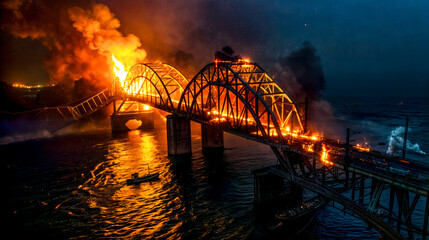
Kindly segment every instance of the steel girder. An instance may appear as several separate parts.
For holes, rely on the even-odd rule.
[[[292,130],[292,125],[299,129],[301,131],[303,131],[303,127],[295,103],[283,89],[279,85],[276,81],[269,76],[265,70],[255,63],[246,63],[242,64],[231,64],[231,68],[259,94],[269,105],[276,117],[283,132],[287,126]]]
[[[179,99],[182,94],[184,89],[188,82],[182,73],[175,68],[167,64],[161,63],[144,63],[134,65],[129,71],[125,80],[123,88],[127,99],[128,100],[138,101],[159,108],[163,110],[172,111],[176,108]]]
[[[291,128],[296,127],[302,131],[302,126],[294,103],[290,98],[260,67],[255,64],[225,63],[226,62],[216,63],[216,62],[207,65],[192,79],[186,87],[180,99],[177,111],[178,112],[191,118],[196,118],[208,124],[215,125],[235,131],[245,132],[251,135],[269,139],[284,143],[283,136],[286,126]]]

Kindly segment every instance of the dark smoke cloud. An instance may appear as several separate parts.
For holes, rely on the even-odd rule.
[[[325,88],[325,79],[321,63],[320,57],[316,54],[316,50],[314,46],[309,42],[305,41],[302,48],[298,50],[294,51],[288,56],[280,60],[280,66],[286,71],[290,72],[299,86],[300,91],[299,98],[305,97],[311,100],[320,100],[322,92]]]
[[[262,56],[270,53],[265,52],[265,46],[267,42],[267,35],[274,30],[270,28],[270,24],[273,19],[271,12],[275,6],[259,1],[240,1],[236,0],[226,1],[205,0],[201,1],[188,0],[180,1],[159,0],[155,1],[119,1],[108,0],[107,3],[117,15],[123,25],[124,32],[136,34],[140,39],[150,58],[154,60],[161,60],[165,61],[179,49],[192,54],[194,57],[192,63],[195,67],[195,72],[199,70],[206,64],[214,60],[213,53],[227,44],[237,52],[243,53],[242,57],[249,58],[255,60]]]
[[[73,29],[73,25],[68,15],[68,9],[77,5],[89,7],[88,3],[84,1],[52,1],[44,0],[36,1],[10,0],[2,3],[1,8],[1,28],[19,38],[28,38],[38,40],[48,49],[48,53],[45,57],[45,68],[53,82],[67,82],[70,86],[74,80],[84,77],[91,78],[96,82],[100,82],[103,75],[102,69],[106,67],[106,61],[102,59],[96,51],[89,48],[79,33]],[[94,65],[98,65],[99,71],[89,70]]]
[[[240,55],[234,55],[235,51],[229,46],[227,45],[223,47],[221,51],[216,51],[214,55],[214,59],[216,60],[225,61],[236,61],[240,59],[241,59]]]
[[[292,52],[287,56],[280,58],[277,64],[277,81],[286,92],[291,95],[298,105],[302,113],[303,111],[305,99],[308,99],[308,122],[310,126],[310,129],[332,133],[336,133],[335,126],[332,125],[333,109],[331,105],[321,97],[326,85],[321,59],[317,54],[316,48],[309,42],[305,41],[300,49]]]
[[[167,61],[171,64],[176,68],[189,79],[192,78],[195,70],[193,60],[194,62],[194,55],[191,53],[182,50],[178,50],[169,58],[173,60]]]
[[[118,36],[118,30],[127,34],[123,42],[135,42],[137,47],[144,49],[148,52],[148,61],[161,61],[184,66],[183,71],[194,74],[206,64],[214,60],[213,53],[227,43],[238,52],[243,53],[243,57],[255,60],[260,56],[266,55],[264,46],[267,35],[270,31],[268,22],[273,21],[270,13],[275,6],[256,1],[243,2],[236,0],[221,2],[212,0],[196,1],[191,0],[179,1],[160,0],[156,1],[103,1],[104,4],[97,4],[93,1],[74,1],[70,0],[58,1],[41,0],[37,1],[23,0],[6,0],[1,6],[1,20],[2,29],[22,38],[30,38],[40,40],[49,50],[49,54],[45,58],[45,68],[53,82],[76,80],[81,78],[92,79],[96,82],[103,82],[108,76],[109,60],[101,49],[111,49],[115,47],[107,46],[111,36]],[[100,27],[109,34],[100,35],[101,31],[94,35],[94,30]],[[110,7],[110,12],[101,7],[93,8],[96,4]],[[126,58],[129,54],[124,54],[118,58]],[[93,24],[95,20],[101,24]],[[139,61],[145,60],[138,57]]]
[[[69,0],[60,1],[40,0],[36,1],[28,0],[6,0],[1,5],[1,28],[19,38],[28,38],[40,41],[48,50],[45,59],[45,68],[51,80],[55,83],[63,83],[70,86],[77,80],[82,78],[86,79],[99,88],[108,86],[113,80],[111,56],[113,52],[120,61],[131,62],[141,61],[146,57],[146,52],[141,47],[140,41],[135,35],[129,34],[125,37],[118,29],[120,25],[119,21],[105,4],[97,4],[93,1]]]

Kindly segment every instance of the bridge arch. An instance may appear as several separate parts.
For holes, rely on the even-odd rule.
[[[129,71],[122,87],[127,100],[137,101],[166,111],[173,111],[176,109],[179,100],[188,82],[188,81],[180,71],[170,65],[163,63],[141,63],[133,66]]]
[[[289,127],[290,130],[294,129],[300,131],[304,131],[296,105],[292,98],[282,89],[276,81],[269,76],[265,70],[255,63],[244,62],[240,64],[232,64],[231,67],[242,79],[248,83],[250,87],[256,91],[266,101],[278,120],[283,132]]]
[[[224,128],[228,128],[234,131],[239,130],[258,137],[276,139],[282,143],[286,129],[285,125],[289,123],[290,127],[293,127],[293,118],[296,118],[295,126],[301,130],[302,128],[296,108],[293,102],[262,69],[255,64],[243,63],[216,62],[207,65],[188,83],[180,99],[177,112],[187,116],[212,125],[220,125]],[[279,108],[279,103],[283,106],[287,105],[290,109]],[[277,101],[283,93],[282,102]],[[273,100],[273,95],[277,98]],[[246,71],[242,71],[244,67]]]

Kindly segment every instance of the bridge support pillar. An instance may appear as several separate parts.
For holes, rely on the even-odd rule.
[[[279,171],[278,166],[271,166],[267,167],[264,167],[252,170],[252,172],[254,179],[254,203],[259,207],[265,208],[268,207],[268,211],[281,207],[289,205],[296,205],[302,203],[302,187],[295,184],[291,181],[287,180],[283,177],[271,172],[271,168],[275,171]]]
[[[139,130],[150,129],[154,129],[154,116],[153,111],[148,111],[146,112],[139,112],[135,113],[119,112],[111,115],[111,128],[112,132],[122,132],[134,130],[139,129]]]
[[[218,150],[216,149],[222,150],[224,147],[224,142],[223,131],[213,127],[205,124],[201,124],[202,146],[203,150]]]
[[[167,115],[167,133],[168,155],[184,155],[191,154],[192,151],[191,146],[191,135],[190,120],[185,119],[181,117],[174,115]]]

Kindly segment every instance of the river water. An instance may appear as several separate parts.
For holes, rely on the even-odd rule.
[[[268,146],[225,133],[225,150],[219,154],[204,155],[201,150],[200,124],[192,123],[192,157],[171,157],[167,155],[165,120],[161,117],[156,117],[155,130],[133,131],[113,136],[108,127],[99,127],[84,131],[66,130],[56,135],[42,134],[37,137],[3,138],[0,146],[3,192],[6,199],[3,210],[6,222],[4,236],[15,236],[11,239],[20,238],[68,239],[83,238],[99,239],[114,238],[137,239],[311,239],[376,239],[381,235],[360,220],[329,206],[319,212],[313,225],[299,237],[293,236],[286,233],[278,234],[267,229],[265,221],[260,219],[254,208],[252,169],[276,163],[275,157]],[[418,143],[421,151],[428,152],[428,105],[429,101],[418,103],[420,108],[409,109],[415,102],[396,99],[389,103],[358,104],[333,98],[331,102],[336,112],[333,120],[340,126],[350,126],[358,132],[353,137],[359,142],[364,134],[364,141],[381,150],[386,151],[393,131],[404,124],[404,115],[411,116],[409,139],[412,144]],[[152,172],[160,172],[160,180],[129,186],[124,183],[133,172],[147,172],[148,163]],[[410,149],[407,153],[421,162],[427,162],[427,157]],[[417,209],[423,209],[423,202],[419,202]]]

